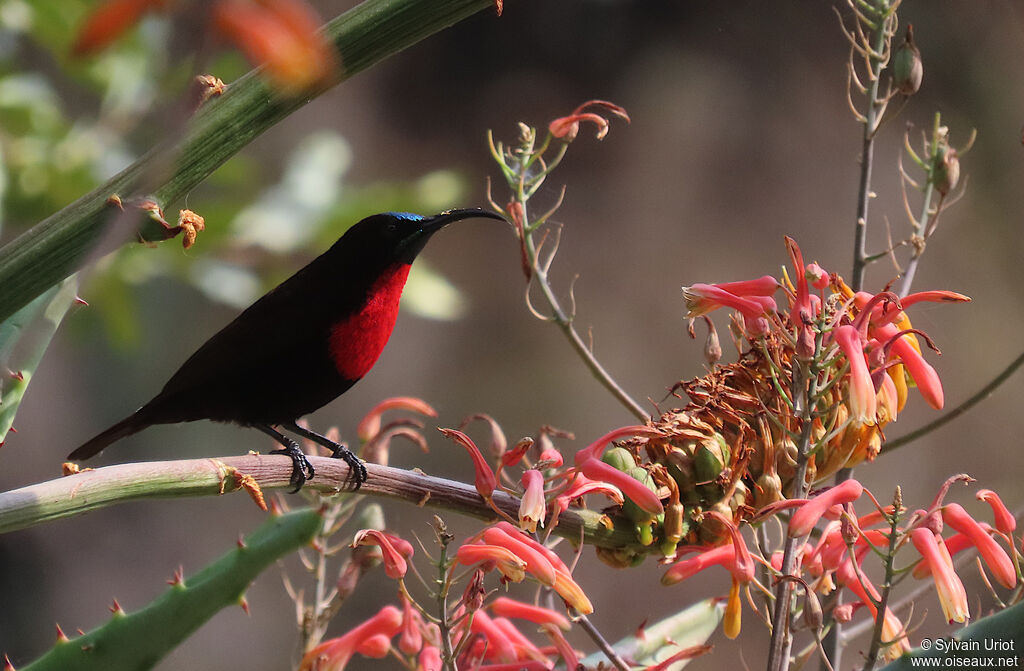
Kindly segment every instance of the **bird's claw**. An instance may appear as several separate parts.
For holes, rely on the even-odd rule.
[[[315,470],[312,464],[298,446],[294,443],[286,447],[271,451],[271,454],[282,454],[292,459],[292,471],[290,476],[289,483],[293,488],[290,493],[296,493],[301,490],[305,483],[315,477]]]
[[[354,482],[354,487],[353,491],[357,491],[368,478],[367,470],[361,459],[357,456],[343,444],[336,444],[332,449],[331,458],[338,459],[343,459],[349,467],[350,471],[350,477]]]

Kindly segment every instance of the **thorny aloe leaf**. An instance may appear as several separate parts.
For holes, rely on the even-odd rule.
[[[928,647],[922,645],[886,666],[882,671],[902,671],[922,667],[930,663],[918,660],[936,660],[935,668],[952,668],[953,659],[959,667],[979,667],[989,665],[996,667],[1009,665],[1013,668],[1019,668],[1021,651],[1024,646],[1024,602],[979,620],[950,636],[941,638],[927,639]]]
[[[703,644],[715,630],[722,617],[724,608],[720,599],[707,599],[691,606],[652,625],[645,627],[641,636],[633,635],[616,642],[613,647],[620,656],[632,664],[644,667],[652,666],[668,658],[681,649]],[[581,663],[588,668],[596,667],[602,661],[607,662],[603,654],[599,652],[584,658]],[[688,660],[682,660],[669,666],[667,671],[677,671],[685,666]],[[666,645],[666,640],[670,640],[676,645]]]
[[[53,336],[67,311],[74,302],[77,286],[77,276],[71,276],[45,292],[0,324],[0,445],[2,445],[13,424],[15,415],[29,383]]]
[[[283,556],[309,543],[323,522],[317,511],[307,508],[271,518],[230,552],[193,576],[175,581],[169,589],[146,607],[134,612],[117,611],[107,623],[82,636],[58,641],[53,648],[20,671],[143,671],[151,668],[193,632],[223,608],[239,603],[250,582],[268,566]]]

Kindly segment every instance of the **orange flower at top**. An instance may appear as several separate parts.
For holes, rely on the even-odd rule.
[[[73,55],[80,56],[94,54],[105,48],[138,22],[147,11],[160,10],[165,4],[164,0],[106,0],[95,9],[85,20],[71,49]]]
[[[598,100],[591,100],[580,105],[570,115],[556,119],[549,124],[549,131],[551,135],[566,142],[571,142],[577,136],[581,122],[593,123],[597,128],[596,138],[600,140],[607,134],[610,127],[608,119],[597,113],[583,111],[589,108],[597,108],[625,120],[628,124],[630,118],[625,109],[608,101]]]
[[[318,28],[320,21],[314,10],[303,0],[218,0],[210,9],[212,23],[219,32],[238,46],[253,63],[261,65],[278,90],[293,95],[315,86],[327,84],[335,76],[338,69],[335,50]],[[77,56],[91,55],[103,50],[141,20],[146,13],[163,9],[171,3],[167,0],[105,0],[86,18],[72,47],[72,53]]]
[[[278,88],[287,93],[296,94],[311,87],[324,84],[333,76],[336,69],[333,48],[318,30],[318,18],[312,8],[302,0],[220,0],[213,10],[213,21],[218,30],[234,42],[250,60],[263,65],[266,72]]]

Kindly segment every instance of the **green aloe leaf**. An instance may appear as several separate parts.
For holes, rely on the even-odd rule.
[[[175,584],[149,605],[133,613],[118,612],[105,624],[79,637],[58,642],[53,648],[20,671],[142,671],[151,668],[221,609],[238,604],[249,585],[267,566],[311,541],[322,521],[318,512],[307,508],[271,518],[233,550],[196,574]]]

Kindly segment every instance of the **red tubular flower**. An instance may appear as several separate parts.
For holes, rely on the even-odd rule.
[[[440,432],[447,438],[464,447],[469,454],[473,462],[475,473],[475,486],[477,491],[485,501],[490,501],[497,484],[496,478],[493,471],[475,444],[466,434],[453,429],[439,428]]]
[[[574,459],[574,464],[578,467],[585,461],[589,459],[599,459],[610,441],[625,437],[634,436],[641,436],[657,434],[656,430],[644,425],[634,425],[615,429],[607,433],[586,447],[576,452]]]
[[[549,131],[551,135],[567,142],[573,141],[578,134],[580,122],[587,122],[594,123],[598,128],[596,137],[600,140],[607,134],[610,125],[607,119],[599,114],[591,112],[584,112],[585,109],[596,107],[603,111],[607,112],[624,120],[628,123],[630,119],[625,109],[608,101],[598,100],[592,100],[582,104],[568,116],[556,119],[549,124]]]
[[[942,510],[943,521],[955,530],[969,537],[993,575],[1004,587],[1013,588],[1017,582],[1017,576],[1011,559],[992,537],[988,535],[980,524],[967,514],[960,504],[952,503],[944,506]]]
[[[872,614],[873,618],[877,618],[877,610],[874,603],[880,600],[880,595],[874,587],[862,573],[855,573],[852,560],[848,559],[840,567],[835,574],[839,582],[855,594]],[[883,648],[883,654],[886,659],[893,661],[912,649],[902,622],[887,607],[883,616],[882,641],[890,643]]]
[[[961,581],[954,570],[950,556],[945,550],[945,545],[936,542],[935,534],[928,528],[918,528],[911,531],[911,540],[930,568],[944,615],[949,623],[955,622],[964,623],[969,617],[969,609],[966,592]]]
[[[380,547],[386,574],[393,579],[402,579],[408,570],[406,558],[412,554],[412,546],[403,540],[381,531],[373,529],[364,529],[357,532],[350,547],[373,545]],[[394,540],[400,540],[408,551],[405,555],[396,548]]]
[[[977,500],[984,501],[988,503],[991,507],[993,512],[995,524],[995,528],[1007,536],[1011,536],[1016,528],[1015,518],[1013,516],[1005,506],[996,492],[988,489],[982,489],[977,492],[976,496]]]
[[[483,665],[476,667],[477,671],[550,671],[550,663],[546,661],[532,660],[523,660],[512,663],[507,663]]]
[[[935,409],[941,409],[944,404],[944,395],[940,379],[934,368],[924,360],[922,356],[905,336],[897,338],[900,332],[892,323],[872,329],[872,333],[881,343],[891,342],[889,346],[893,353],[897,355],[916,385],[923,398]]]
[[[531,533],[536,532],[538,524],[543,528],[546,505],[544,487],[544,476],[539,470],[529,469],[522,474],[521,481],[525,489],[520,504],[518,514],[520,527]]]
[[[528,562],[527,570],[543,584],[550,586],[567,604],[583,615],[593,613],[593,606],[580,586],[574,581],[568,568],[555,553],[507,522],[501,521],[484,531],[485,540],[511,548],[520,557]],[[553,577],[546,574],[547,568],[542,560],[554,570]]]
[[[571,501],[591,493],[602,493],[615,503],[621,505],[624,501],[622,493],[618,488],[610,484],[588,478],[581,473],[577,473],[571,485],[554,499],[554,505],[558,512],[563,512],[568,508]]]
[[[534,644],[519,631],[511,621],[503,617],[495,617],[492,624],[501,631],[509,640],[513,645],[516,655],[516,660],[530,659],[547,661],[547,656]]]
[[[378,659],[386,658],[391,649],[390,636],[383,634],[375,634],[357,643],[355,651],[366,657]]]
[[[494,526],[484,529],[482,536],[485,542],[508,550],[524,563],[524,569],[546,586],[554,586],[556,577],[554,567],[546,556],[524,540],[525,536],[518,531],[514,534]]]
[[[501,572],[505,579],[514,582],[519,582],[525,578],[527,563],[510,549],[496,545],[482,544],[467,544],[460,547],[456,553],[456,562],[468,566],[484,563],[486,568],[493,565]]]
[[[876,421],[876,393],[866,361],[860,336],[856,328],[851,325],[843,325],[836,328],[833,333],[833,337],[845,355],[850,365],[849,398],[850,417],[856,425],[874,425]]]
[[[569,572],[556,569],[555,583],[552,588],[563,600],[566,604],[574,609],[579,613],[583,615],[588,615],[594,612],[593,605],[579,584],[574,580]]]
[[[957,533],[944,540],[936,536],[936,541],[945,546],[945,553],[952,557],[965,550],[974,546],[969,537],[961,533]],[[931,575],[931,568],[927,562],[921,561],[913,569],[912,574],[915,579],[922,579]],[[987,526],[983,523],[979,523],[987,532],[988,530]]]
[[[214,24],[220,32],[232,40],[254,63],[261,64],[279,89],[287,93],[296,94],[313,86],[325,83],[334,74],[335,64],[333,48],[318,30],[319,20],[311,7],[302,0],[264,0],[258,3],[247,0],[218,0],[212,11]]]
[[[565,668],[570,670],[580,668],[580,664],[579,659],[574,649],[565,638],[559,628],[550,624],[546,624],[541,626],[544,632],[551,640],[562,659],[565,664]]]
[[[566,617],[552,610],[543,607],[526,604],[507,597],[501,596],[494,600],[489,607],[495,615],[510,618],[523,619],[538,624],[552,624],[566,631],[570,630],[570,622]]]
[[[165,0],[105,0],[89,14],[79,31],[71,51],[74,56],[82,56],[95,53],[107,47],[132,26],[136,24],[146,12],[162,8]]]
[[[650,489],[643,483],[630,475],[598,459],[589,459],[576,466],[588,478],[609,483],[617,487],[627,497],[643,510],[653,517],[664,513],[664,508],[656,493]]]
[[[365,442],[376,436],[381,431],[381,418],[384,413],[393,409],[407,410],[431,417],[437,417],[438,413],[434,408],[421,399],[413,397],[393,397],[381,401],[364,416],[357,426],[357,435],[360,441]]]
[[[507,521],[502,520],[495,523],[493,527],[503,531],[514,539],[518,540],[545,557],[555,569],[568,573],[570,572],[568,567],[554,551],[533,539],[530,535],[526,534]]]
[[[389,605],[381,609],[377,614],[342,636],[322,643],[305,654],[300,664],[299,671],[341,671],[361,644],[374,637],[381,636],[391,639],[401,628],[402,620],[401,610]],[[370,652],[374,652],[381,639],[378,640],[375,645],[366,647]]]
[[[403,595],[402,599],[403,605],[403,621],[398,646],[399,650],[408,655],[414,655],[420,651],[423,646],[423,640],[421,628],[423,624],[422,619],[419,613],[413,606],[410,600]]]
[[[761,318],[765,311],[764,306],[758,301],[750,297],[739,296],[721,288],[717,285],[699,283],[683,288],[684,299],[687,309],[687,318],[693,318],[701,316],[722,307],[727,307],[735,310],[743,314],[744,318],[753,321]]]
[[[518,657],[513,643],[502,629],[496,626],[490,617],[485,611],[479,610],[473,616],[471,624],[471,632],[482,635],[486,640],[488,645],[485,659],[496,659],[505,663],[516,661]]]
[[[441,671],[443,667],[443,663],[440,650],[436,646],[430,645],[424,646],[419,655],[416,671]]]
[[[665,585],[671,585],[682,581],[711,566],[718,565],[725,565],[734,561],[736,552],[731,543],[702,550],[693,557],[675,562],[663,575],[660,582]]]
[[[789,525],[788,535],[793,538],[799,538],[808,535],[818,520],[831,505],[850,503],[859,498],[863,492],[863,487],[858,481],[850,479],[825,491],[811,499],[792,515]]]

